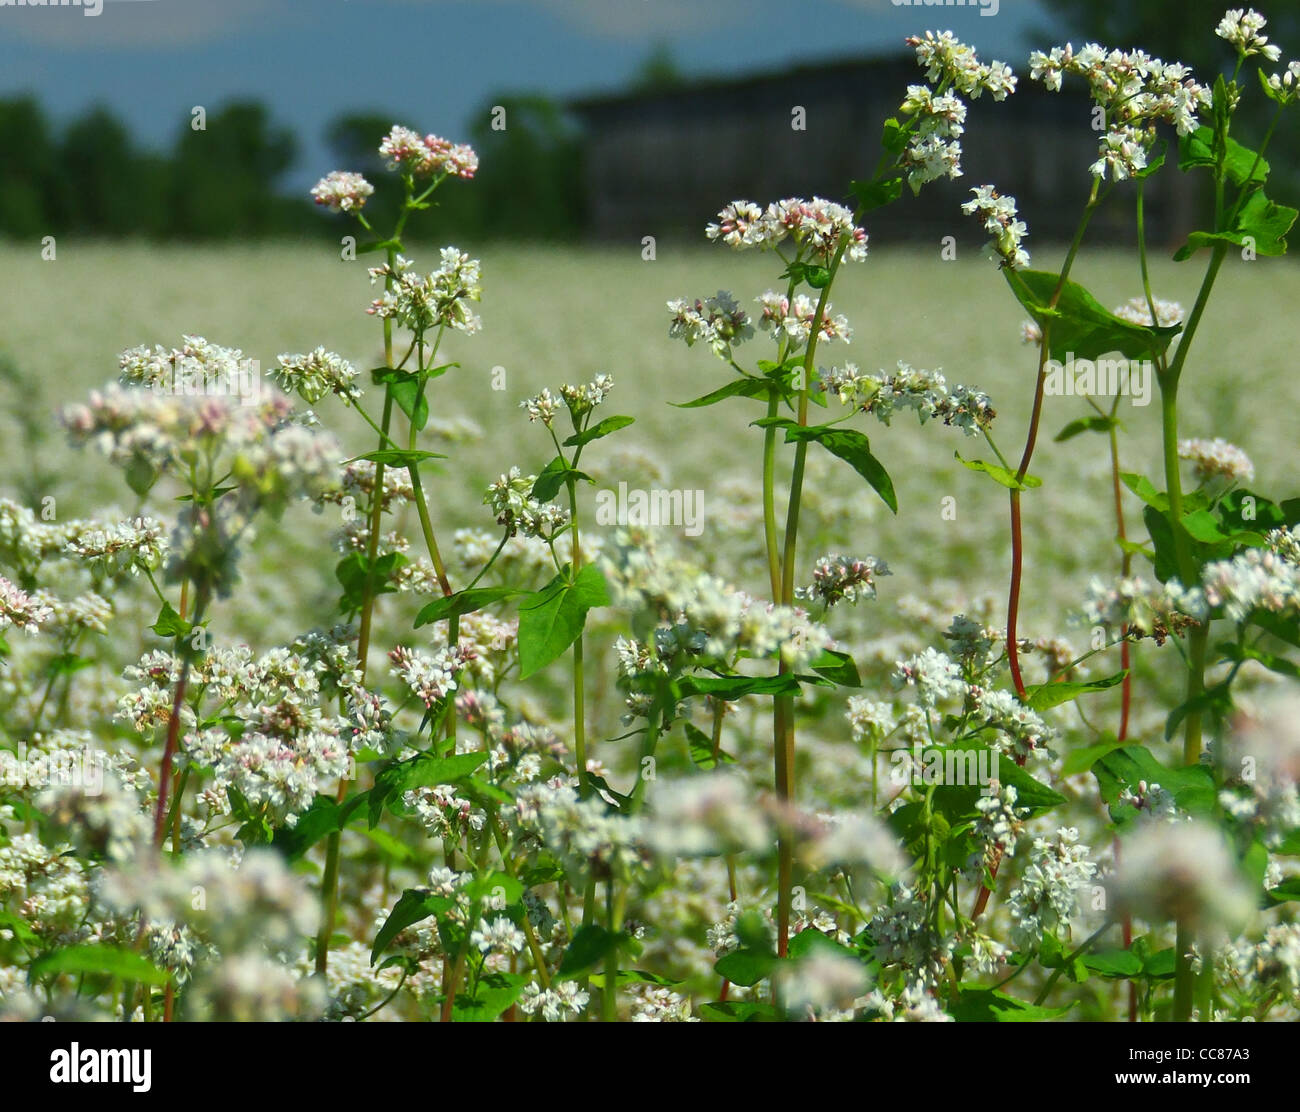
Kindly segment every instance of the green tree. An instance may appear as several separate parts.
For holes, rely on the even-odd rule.
[[[187,119],[175,146],[173,175],[169,191],[170,232],[186,238],[222,238],[238,236],[259,236],[298,225],[303,206],[300,200],[279,196],[276,184],[293,162],[297,151],[291,130],[273,126],[265,106],[257,102],[234,102],[207,117],[205,128],[197,131]]]
[[[59,180],[57,154],[45,114],[33,96],[0,100],[0,150],[3,154],[3,163],[0,167],[0,232],[22,237],[57,233],[58,203],[62,190]]]

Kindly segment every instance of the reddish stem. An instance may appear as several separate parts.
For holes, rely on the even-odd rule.
[[[178,744],[180,728],[180,713],[184,698],[189,669],[189,662],[186,658],[177,683],[168,728],[168,732],[163,756],[160,768],[158,797],[155,814],[153,839],[155,849],[161,849],[164,837],[167,804],[171,775],[171,766]]]

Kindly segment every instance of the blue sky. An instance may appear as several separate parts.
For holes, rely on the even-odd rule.
[[[990,56],[999,56],[1021,70],[1030,30],[1049,22],[1036,0],[983,0],[993,15],[982,15],[980,6],[900,6],[892,0],[103,0],[102,13],[91,18],[83,8],[9,7],[16,0],[0,0],[0,96],[34,91],[57,120],[64,121],[97,101],[115,110],[144,144],[164,148],[197,104],[210,110],[235,96],[265,99],[277,119],[298,131],[301,154],[292,178],[305,183],[330,167],[320,135],[331,118],[353,109],[383,110],[411,126],[460,138],[473,111],[495,92],[535,90],[558,96],[614,90],[627,81],[656,42],[667,43],[686,74],[704,75],[779,68],[790,63],[891,50],[916,29],[949,28]]]

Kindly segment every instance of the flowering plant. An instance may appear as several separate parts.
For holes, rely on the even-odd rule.
[[[408,227],[440,188],[474,178],[475,151],[398,125],[378,145],[400,199],[393,228],[376,231],[366,213],[377,186],[352,171],[329,173],[311,195],[364,237],[382,360],[368,371],[328,348],[282,355],[263,377],[239,351],[196,338],[122,353],[119,381],[61,412],[70,442],[122,469],[136,512],[60,523],[0,500],[0,630],[7,669],[0,690],[0,1007],[8,1014],[157,1019],[912,1020],[1295,1018],[1300,1009],[1300,810],[1295,649],[1300,649],[1300,499],[1257,494],[1250,457],[1222,438],[1180,436],[1179,390],[1225,259],[1283,254],[1296,211],[1269,198],[1267,149],[1297,87],[1257,13],[1230,10],[1216,31],[1237,52],[1233,73],[1204,86],[1183,65],[1093,44],[1033,53],[1028,76],[1051,90],[1081,79],[1106,124],[1077,231],[1058,270],[1033,270],[1016,200],[983,183],[961,209],[980,221],[1037,357],[1030,423],[1017,465],[998,446],[1002,421],[987,393],[891,353],[869,365],[833,357],[863,337],[830,301],[852,270],[870,274],[868,216],[941,178],[959,178],[968,100],[1013,96],[1019,78],[944,32],[909,38],[922,74],[884,125],[878,166],[840,202],[819,197],[729,202],[704,231],[710,242],[774,259],[775,286],[747,301],[727,291],[668,301],[668,335],[721,361],[725,379],[679,407],[752,406],[754,498],[738,507],[734,563],[668,543],[647,513],[613,521],[587,488],[643,466],[612,446],[634,417],[608,412],[615,376],[559,383],[524,399],[496,479],[481,487],[481,528],[451,529],[431,477],[475,426],[444,416],[445,340],[480,334],[485,267],[452,245],[426,274],[407,250]],[[849,502],[858,521],[901,508],[886,461],[908,413],[961,445],[955,462],[1007,490],[1011,563],[1005,612],[972,590],[960,612],[891,600],[888,560],[821,541],[820,468],[848,469],[870,492]],[[1089,414],[1065,426],[1056,443],[1103,443],[1113,496],[1100,515],[1118,539],[1112,571],[1095,575],[1073,615],[1092,635],[1084,652],[1060,635],[1022,636],[1021,602],[1032,581],[1021,515],[1043,482],[1029,472],[1053,381],[1087,363]],[[230,632],[248,546],[301,501],[336,521],[332,614],[284,643],[252,648]],[[1145,183],[1168,165],[1170,127],[1182,172],[1208,175],[1213,210],[1175,258],[1209,260],[1191,310],[1154,296],[1145,231]],[[1139,294],[1112,312],[1071,276],[1095,213],[1125,196],[1135,205]],[[1161,477],[1124,470],[1118,398],[1148,364],[1161,397]],[[1276,115],[1255,151],[1235,134],[1250,64]],[[896,607],[912,628],[906,644],[874,636],[876,614]],[[144,640],[128,660],[105,634],[135,621]],[[346,458],[347,421],[364,424],[367,450]],[[1140,503],[1144,536],[1128,532],[1125,489]],[[1094,707],[1120,700],[1113,728]]]

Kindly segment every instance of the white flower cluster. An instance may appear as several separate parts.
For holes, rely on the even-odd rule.
[[[1227,11],[1215,29],[1215,34],[1233,46],[1242,58],[1258,54],[1269,61],[1277,61],[1280,56],[1280,47],[1269,43],[1268,36],[1261,33],[1267,22],[1266,18],[1254,9],[1243,10],[1234,8]]]
[[[290,399],[274,391],[257,405],[245,405],[227,396],[197,396],[159,393],[113,385],[91,393],[88,403],[69,406],[60,415],[74,445],[88,445],[123,467],[142,463],[158,471],[188,472],[188,459],[217,457],[245,496],[255,501],[315,494],[333,484],[338,453],[337,441],[329,434],[294,422]]]
[[[473,177],[478,167],[478,156],[470,146],[452,143],[433,134],[422,137],[411,129],[396,124],[381,142],[378,153],[386,159],[390,169],[402,171],[418,178],[447,175],[468,179]]]
[[[642,871],[643,853],[640,841],[641,824],[635,819],[612,812],[597,794],[581,800],[576,790],[561,780],[523,786],[516,795],[514,818],[521,830],[536,837],[556,859],[570,878],[589,877],[594,869],[625,882]]]
[[[963,95],[976,99],[984,92],[988,92],[993,100],[1000,101],[1015,91],[1017,80],[1008,66],[996,60],[987,65],[980,63],[974,49],[956,39],[950,30],[936,34],[928,31],[922,36],[911,36],[905,41],[914,48],[918,64],[925,69],[926,80],[932,85],[950,85]]]
[[[448,647],[439,650],[434,656],[399,645],[389,653],[395,675],[428,707],[440,702],[457,689],[457,676],[466,664],[467,656],[458,645],[455,649]]]
[[[867,969],[860,960],[838,953],[815,948],[806,956],[790,965],[783,966],[774,980],[778,998],[792,1016],[816,1018],[829,1011],[851,1011],[856,1001],[867,992],[869,985]]]
[[[81,862],[66,846],[46,846],[33,833],[14,833],[0,848],[0,906],[12,906],[32,929],[49,942],[69,943],[77,941],[82,933],[90,901],[88,878]]]
[[[580,385],[562,384],[560,388],[560,394],[574,421],[578,422],[582,417],[604,402],[613,388],[614,382],[610,375],[601,374],[589,383]]]
[[[524,475],[516,465],[489,487],[483,501],[491,508],[497,523],[509,529],[511,537],[520,532],[527,536],[544,538],[553,536],[569,524],[569,512],[555,503],[542,503],[532,496],[531,491],[537,477],[533,475]]]
[[[1223,927],[1240,928],[1255,912],[1255,899],[1239,869],[1234,855],[1218,828],[1192,820],[1181,822],[1142,823],[1122,840],[1120,864],[1109,883],[1114,909],[1154,923],[1177,919],[1193,924],[1202,932]]]
[[[720,358],[729,358],[732,347],[752,337],[754,330],[746,313],[728,290],[720,290],[714,296],[689,302],[683,299],[677,299],[667,302],[668,311],[674,315],[669,328],[669,337],[683,339],[688,347],[700,342],[706,343]]]
[[[976,215],[983,222],[984,230],[990,234],[989,254],[991,258],[999,260],[1002,268],[1015,270],[1027,267],[1030,255],[1021,246],[1022,239],[1028,234],[1027,225],[1017,217],[1017,209],[1014,197],[1000,194],[992,184],[972,188],[973,198],[961,205],[962,211],[968,215]]]
[[[1177,450],[1179,458],[1192,461],[1197,479],[1203,482],[1218,479],[1225,479],[1231,483],[1253,481],[1255,474],[1254,465],[1247,455],[1238,447],[1221,438],[1208,439],[1183,439],[1178,441]]]
[[[1036,838],[1017,884],[1008,895],[1007,906],[1013,921],[1010,933],[1019,947],[1028,948],[1036,944],[1045,933],[1055,933],[1060,927],[1068,927],[1078,908],[1079,893],[1097,874],[1097,866],[1089,859],[1090,847],[1078,843],[1078,829],[1064,826],[1051,838]]]
[[[922,424],[931,419],[937,419],[969,436],[990,427],[997,415],[989,396],[983,392],[962,384],[948,385],[942,373],[914,368],[900,359],[894,373],[864,374],[851,362],[822,374],[821,387],[826,392],[835,394],[843,404],[851,404],[872,415],[888,426],[893,416],[900,410],[914,410]]]
[[[239,389],[243,369],[250,364],[241,350],[212,343],[198,335],[183,335],[181,348],[167,349],[159,345],[143,345],[123,351],[119,357],[120,380],[123,384],[141,386],[173,392],[214,393],[220,390],[233,393]]]
[[[27,633],[38,633],[41,627],[53,618],[53,611],[47,602],[42,602],[33,597],[3,576],[0,576],[0,631],[13,626]]]
[[[615,606],[651,612],[658,622],[654,636],[655,657],[670,670],[719,662],[730,667],[742,652],[756,658],[779,656],[794,670],[803,669],[834,643],[826,631],[799,608],[778,606],[755,598],[716,577],[701,572],[682,561],[660,555],[645,535],[620,532],[600,563]],[[647,657],[634,665],[641,671],[649,671]],[[635,656],[643,650],[628,649]]]
[[[525,1014],[531,1016],[540,1014],[546,1022],[562,1022],[579,1017],[585,1011],[590,999],[589,994],[574,981],[553,981],[550,988],[544,989],[534,982],[525,986],[519,1001],[519,1008]]]
[[[932,926],[931,908],[924,894],[915,892],[906,885],[898,884],[892,891],[890,905],[877,911],[868,924],[867,930],[874,942],[874,955],[882,965],[896,967],[909,974],[909,981],[924,987],[934,987],[939,983],[956,947],[955,936],[937,936]]]
[[[1087,80],[1093,101],[1103,110],[1107,130],[1100,143],[1100,158],[1089,168],[1094,177],[1105,178],[1108,173],[1117,181],[1131,177],[1148,167],[1148,155],[1156,139],[1156,126],[1160,121],[1174,125],[1181,136],[1197,129],[1199,112],[1211,104],[1210,92],[1194,79],[1189,68],[1179,62],[1166,63],[1139,50],[1107,50],[1091,42],[1076,53],[1071,45],[1053,48],[1050,52],[1035,51],[1030,55],[1031,80],[1041,81],[1049,91],[1060,91],[1064,75],[1077,75]]]
[[[800,252],[808,250],[810,258],[827,263],[842,241],[847,241],[843,257],[847,261],[861,261],[866,258],[868,237],[863,229],[854,225],[852,212],[842,205],[817,197],[810,199],[790,198],[770,203],[765,209],[751,201],[737,200],[726,206],[718,215],[717,221],[706,226],[706,236],[711,240],[719,240],[736,249],[756,248],[773,249],[789,237]]]
[[[782,293],[769,290],[756,299],[762,308],[759,325],[763,329],[788,338],[794,348],[808,342],[812,334],[818,306],[817,301],[804,294],[796,294],[793,301]],[[835,340],[850,341],[854,332],[843,314],[832,315],[832,306],[827,302],[818,327],[818,338],[829,342]]]
[[[887,1022],[954,1022],[953,1018],[943,1011],[941,1004],[922,982],[914,982],[907,985],[897,997],[890,997],[878,989],[868,994],[863,1003],[864,1010]]]
[[[1010,745],[1004,745],[1000,739],[992,743],[992,747],[1009,753],[1021,764],[1031,753],[1044,751],[1056,735],[1056,731],[1045,722],[1039,714],[1022,703],[1012,691],[977,689],[973,717],[1006,737]]]
[[[1300,566],[1277,552],[1256,548],[1248,548],[1232,559],[1208,564],[1202,569],[1202,590],[1205,603],[1211,607],[1222,607],[1227,617],[1236,623],[1244,622],[1255,609],[1276,613],[1290,613],[1300,609]]]
[[[1281,105],[1286,105],[1292,103],[1300,93],[1300,84],[1297,84],[1297,78],[1300,78],[1300,61],[1291,61],[1282,73],[1269,75],[1266,81],[1268,94]]]
[[[1185,311],[1181,303],[1157,298],[1153,299],[1156,317],[1154,322],[1151,311],[1152,307],[1145,296],[1137,296],[1113,310],[1114,315],[1132,323],[1145,327],[1151,327],[1154,323],[1163,326],[1171,326],[1182,322],[1185,317]]]
[[[739,853],[764,853],[774,844],[775,831],[742,774],[728,771],[716,771],[671,782],[655,792],[653,809],[644,828],[643,837],[650,849],[668,858]]]
[[[282,354],[278,356],[278,367],[268,373],[276,377],[286,391],[295,391],[310,404],[314,404],[328,393],[333,393],[348,404],[360,398],[362,392],[356,383],[358,372],[345,358],[319,347],[309,354]]]
[[[164,524],[149,516],[138,516],[128,520],[104,524],[93,522],[76,522],[66,543],[67,553],[92,564],[93,569],[111,576],[126,573],[137,575],[142,571],[152,571],[161,566],[166,556],[168,544]]]
[[[1096,576],[1090,580],[1081,609],[1082,619],[1089,625],[1115,630],[1123,628],[1154,638],[1162,644],[1169,634],[1180,630],[1204,608],[1198,606],[1194,594],[1185,593],[1175,580],[1163,586],[1137,576],[1122,579],[1115,583],[1109,583]]]
[[[846,715],[850,724],[854,741],[873,739],[878,742],[884,739],[895,727],[894,709],[891,705],[865,696],[856,695],[848,697]]]
[[[333,213],[359,211],[374,192],[374,187],[361,174],[342,171],[333,171],[317,182],[310,192],[316,204],[328,207]]]
[[[963,697],[968,689],[959,666],[948,656],[931,647],[927,647],[924,651],[896,664],[892,678],[896,686],[916,687],[922,706],[932,709],[946,701]]]
[[[901,162],[912,190],[917,193],[923,185],[943,177],[954,179],[962,175],[960,137],[963,133],[967,106],[958,94],[976,99],[987,90],[995,101],[1001,101],[1016,90],[1017,79],[1007,65],[996,60],[987,65],[980,63],[974,49],[960,42],[949,32],[939,33],[927,32],[924,37],[914,36],[906,41],[914,47],[918,64],[925,69],[928,85],[910,85],[899,113],[911,119],[912,132]]]
[[[967,109],[966,103],[950,91],[937,96],[927,85],[910,85],[900,109],[901,114],[915,117],[915,130],[910,138],[902,162],[910,186],[916,191],[926,184],[944,177],[952,179],[962,176],[961,161],[962,149],[958,140],[963,133]]]
[[[368,312],[383,319],[392,319],[418,337],[433,329],[448,328],[473,335],[481,330],[482,321],[471,309],[471,303],[481,301],[481,263],[451,245],[440,249],[440,267],[425,277],[414,273],[411,261],[398,254],[392,266],[386,263],[368,270],[372,282],[383,281],[386,287],[382,296],[372,302]]]
[[[877,597],[876,578],[892,574],[885,562],[874,556],[858,559],[835,554],[819,557],[814,565],[812,584],[796,590],[796,597],[809,601],[820,601],[828,608],[842,601],[854,604],[861,599],[873,599]]]
[[[633,987],[631,998],[631,1022],[698,1022],[698,1018],[691,1015],[690,999],[664,986],[649,984],[639,984]]]
[[[1016,806],[1018,793],[1013,785],[999,786],[996,794],[982,796],[974,805],[980,816],[973,823],[972,834],[981,847],[967,864],[967,874],[977,880],[1002,853],[1009,857],[1014,855],[1019,836],[1023,831],[1028,809]]]

